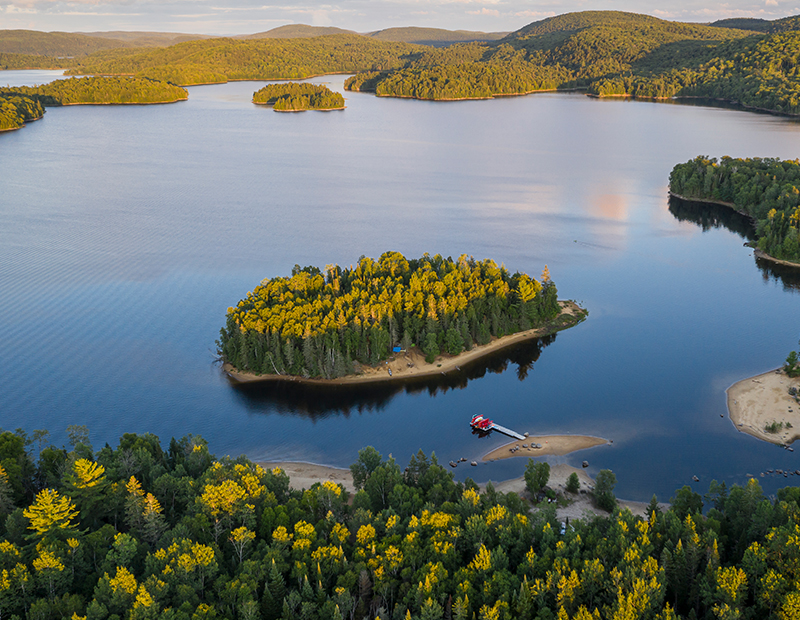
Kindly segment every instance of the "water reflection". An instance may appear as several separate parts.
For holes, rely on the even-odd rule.
[[[412,394],[425,392],[432,397],[453,390],[466,388],[471,381],[483,377],[488,373],[501,373],[506,371],[511,364],[516,365],[516,374],[519,381],[524,381],[533,369],[543,350],[556,340],[555,334],[513,345],[484,358],[465,364],[457,370],[438,376],[421,377],[396,383],[390,382],[368,385],[340,385],[322,386],[288,382],[242,383],[232,383],[233,390],[240,402],[251,412],[264,413],[276,412],[283,415],[307,417],[313,420],[333,415],[343,415],[347,417],[352,413],[359,413],[381,411],[400,393]]]
[[[725,228],[737,234],[748,242],[756,240],[755,231],[751,219],[726,206],[710,203],[683,200],[670,195],[669,202],[669,211],[677,220],[691,222],[700,226],[704,232],[712,229]]]
[[[681,221],[688,221],[698,225],[705,231],[715,228],[725,228],[737,234],[749,243],[756,240],[756,233],[752,219],[739,213],[728,207],[715,204],[684,200],[671,196],[669,200],[669,210],[675,218]],[[765,282],[773,281],[781,284],[784,290],[790,292],[800,291],[800,268],[783,265],[755,256],[755,262]]]

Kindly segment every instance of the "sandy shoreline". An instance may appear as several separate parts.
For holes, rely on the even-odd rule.
[[[606,445],[610,444],[609,440],[593,436],[571,435],[552,435],[548,436],[529,436],[524,440],[516,440],[495,449],[486,454],[482,459],[485,462],[518,457],[532,457],[549,455],[559,456],[600,445]],[[541,445],[541,448],[534,448],[530,446],[535,443]]]
[[[557,515],[560,520],[571,519],[590,518],[595,515],[607,516],[609,514],[592,506],[590,493],[594,486],[594,481],[585,470],[565,464],[551,465],[548,486],[574,500],[571,504],[557,509]],[[355,493],[350,470],[309,463],[285,462],[259,462],[262,467],[271,469],[277,467],[281,468],[290,478],[290,487],[299,490],[310,488],[314,483],[330,480],[343,485],[349,493]],[[523,476],[514,479],[493,483],[496,490],[505,493],[514,492],[521,496],[527,495]],[[648,503],[618,500],[621,508],[627,508],[635,515],[644,517]],[[581,487],[576,495],[565,493],[567,479],[573,472],[577,474]],[[668,504],[660,503],[662,510],[666,509]],[[481,488],[485,489],[486,485],[481,483]]]
[[[441,355],[431,364],[427,363],[423,354],[415,347],[405,352],[394,355],[387,363],[377,367],[365,367],[361,374],[332,379],[307,379],[302,377],[287,375],[258,375],[238,371],[228,363],[223,364],[223,370],[234,383],[271,382],[294,382],[315,385],[353,385],[389,382],[401,382],[411,379],[446,374],[453,371],[460,371],[460,367],[488,355],[529,339],[538,338],[576,325],[583,320],[585,311],[572,301],[558,301],[563,311],[553,322],[569,321],[562,325],[558,324],[529,330],[494,339],[486,345],[476,345],[469,351],[465,351],[456,356]]]
[[[727,390],[727,404],[730,418],[737,430],[747,433],[759,439],[780,445],[788,445],[800,437],[800,405],[788,393],[788,388],[793,386],[800,389],[800,378],[790,378],[778,369],[734,383]],[[780,426],[775,433],[768,432],[764,429],[773,422]]]

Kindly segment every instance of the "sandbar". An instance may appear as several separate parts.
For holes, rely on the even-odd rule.
[[[518,457],[531,457],[551,455],[559,456],[600,445],[610,444],[609,440],[593,436],[571,435],[550,435],[548,436],[529,436],[522,440],[516,440],[499,447],[486,454],[482,459],[485,462]],[[542,448],[531,448],[533,443],[540,444]]]
[[[400,382],[420,377],[443,375],[453,371],[460,371],[461,366],[508,347],[530,339],[537,338],[574,326],[586,318],[586,311],[571,300],[558,302],[563,312],[545,326],[497,338],[484,345],[475,345],[471,350],[463,352],[456,356],[440,355],[429,365],[417,346],[392,356],[387,362],[376,367],[363,366],[362,373],[334,379],[316,379],[287,375],[266,374],[262,375],[238,371],[228,363],[223,364],[223,369],[230,379],[237,383],[246,383],[272,381],[291,381],[319,385],[351,385],[387,382]]]
[[[800,378],[788,378],[780,368],[735,383],[727,389],[727,404],[730,418],[737,430],[747,433],[759,439],[780,445],[788,445],[800,437],[800,406],[788,392],[789,387],[800,388]],[[776,433],[767,432],[766,427],[774,422],[781,426]]]

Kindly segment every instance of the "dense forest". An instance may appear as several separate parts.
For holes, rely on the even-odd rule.
[[[21,128],[25,122],[36,120],[42,117],[44,113],[44,107],[37,98],[20,95],[9,95],[0,93],[0,131],[4,131]]]
[[[758,248],[777,259],[800,262],[800,160],[786,161],[769,158],[736,159],[725,156],[720,160],[700,156],[684,164],[676,165],[670,175],[670,192],[695,200],[712,200],[731,204],[735,209],[751,217],[755,223]]]
[[[272,105],[276,111],[292,111],[338,109],[344,108],[344,99],[342,95],[334,92],[324,86],[302,83],[289,82],[268,85],[260,89],[253,94],[253,103]]]
[[[225,38],[186,42],[168,47],[143,50],[121,49],[100,52],[77,59],[70,74],[123,74],[169,81],[175,84],[186,85],[234,80],[302,79],[315,75],[389,69],[401,66],[407,56],[425,48],[409,44],[379,41],[365,36],[341,34],[307,38],[289,39],[275,38],[242,40]]]
[[[714,57],[709,51],[724,42],[752,35],[752,32],[664,21],[653,17],[612,11],[588,11],[562,15],[531,24],[494,43],[454,45],[445,49],[428,51],[419,58],[411,58],[404,68],[385,72],[380,78],[364,85],[363,89],[386,95],[407,96],[409,92],[418,92],[417,97],[431,99],[454,98],[437,96],[437,89],[426,86],[431,74],[447,68],[447,73],[439,78],[450,92],[458,92],[461,98],[476,98],[494,94],[513,94],[557,88],[591,88],[597,81],[681,68]],[[474,77],[481,69],[494,72],[496,88]],[[363,81],[359,76],[349,85],[355,91]],[[522,76],[533,76],[525,85]]]
[[[377,261],[363,256],[355,267],[345,268],[329,264],[324,274],[316,267],[294,268],[291,278],[282,277],[265,280],[234,307],[228,309],[226,325],[217,344],[221,357],[239,370],[262,374],[285,374],[309,377],[335,378],[357,372],[359,364],[374,365],[387,357],[394,346],[419,347],[430,364],[441,352],[455,355],[475,344],[487,344],[491,338],[532,328],[558,316],[557,290],[545,267],[541,282],[519,273],[512,274],[490,260],[477,261],[463,254],[458,260],[426,255],[409,261],[398,252],[386,252]]]
[[[185,89],[168,83],[142,78],[118,77],[88,77],[57,80],[44,85],[31,87],[0,87],[0,97],[19,96],[35,99],[45,106],[80,104],[136,104],[173,102],[187,99],[188,94]]]
[[[118,446],[94,450],[85,427],[69,427],[70,448],[53,446],[46,432],[0,432],[0,612],[4,618],[99,620],[138,619],[325,620],[397,619],[556,620],[722,618],[791,620],[800,615],[800,489],[788,486],[770,501],[753,478],[744,488],[712,482],[704,498],[687,487],[678,491],[665,513],[652,501],[645,521],[617,508],[610,516],[560,523],[553,504],[543,502],[534,512],[521,496],[496,492],[490,482],[483,492],[469,478],[461,484],[430,455],[414,454],[405,468],[371,448],[362,449],[351,469],[357,491],[352,497],[334,482],[317,483],[307,490],[290,490],[288,477],[279,468],[264,469],[244,457],[216,459],[197,435],[171,440],[166,450],[154,435],[123,434]],[[614,507],[613,474],[603,470],[595,483],[595,500]],[[547,466],[530,463],[525,475],[529,488],[548,483]],[[567,491],[558,502],[571,501]]]

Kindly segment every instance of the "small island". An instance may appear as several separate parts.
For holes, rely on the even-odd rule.
[[[701,157],[676,165],[670,175],[670,194],[684,200],[720,204],[731,208],[751,219],[754,225],[757,237],[755,252],[758,257],[786,265],[800,267],[800,160],[782,160],[774,158],[759,158],[737,159],[726,157],[720,159]]]
[[[316,267],[294,267],[291,277],[266,279],[234,307],[228,309],[226,327],[221,330],[217,346],[225,371],[235,381],[306,381],[320,383],[360,383],[403,380],[422,376],[442,374],[512,344],[564,329],[582,321],[588,313],[573,302],[558,302],[556,289],[546,265],[539,281],[519,272],[513,274],[490,259],[479,261],[464,254],[455,260],[437,255],[408,260],[398,252],[385,252],[377,261],[363,256],[355,267],[343,269],[337,265],[328,265],[324,273]]]
[[[339,110],[345,108],[344,99],[341,94],[332,91],[324,86],[305,83],[287,82],[288,83],[270,84],[260,89],[253,94],[253,103],[260,105],[272,105],[275,112],[294,112],[310,110]]]

